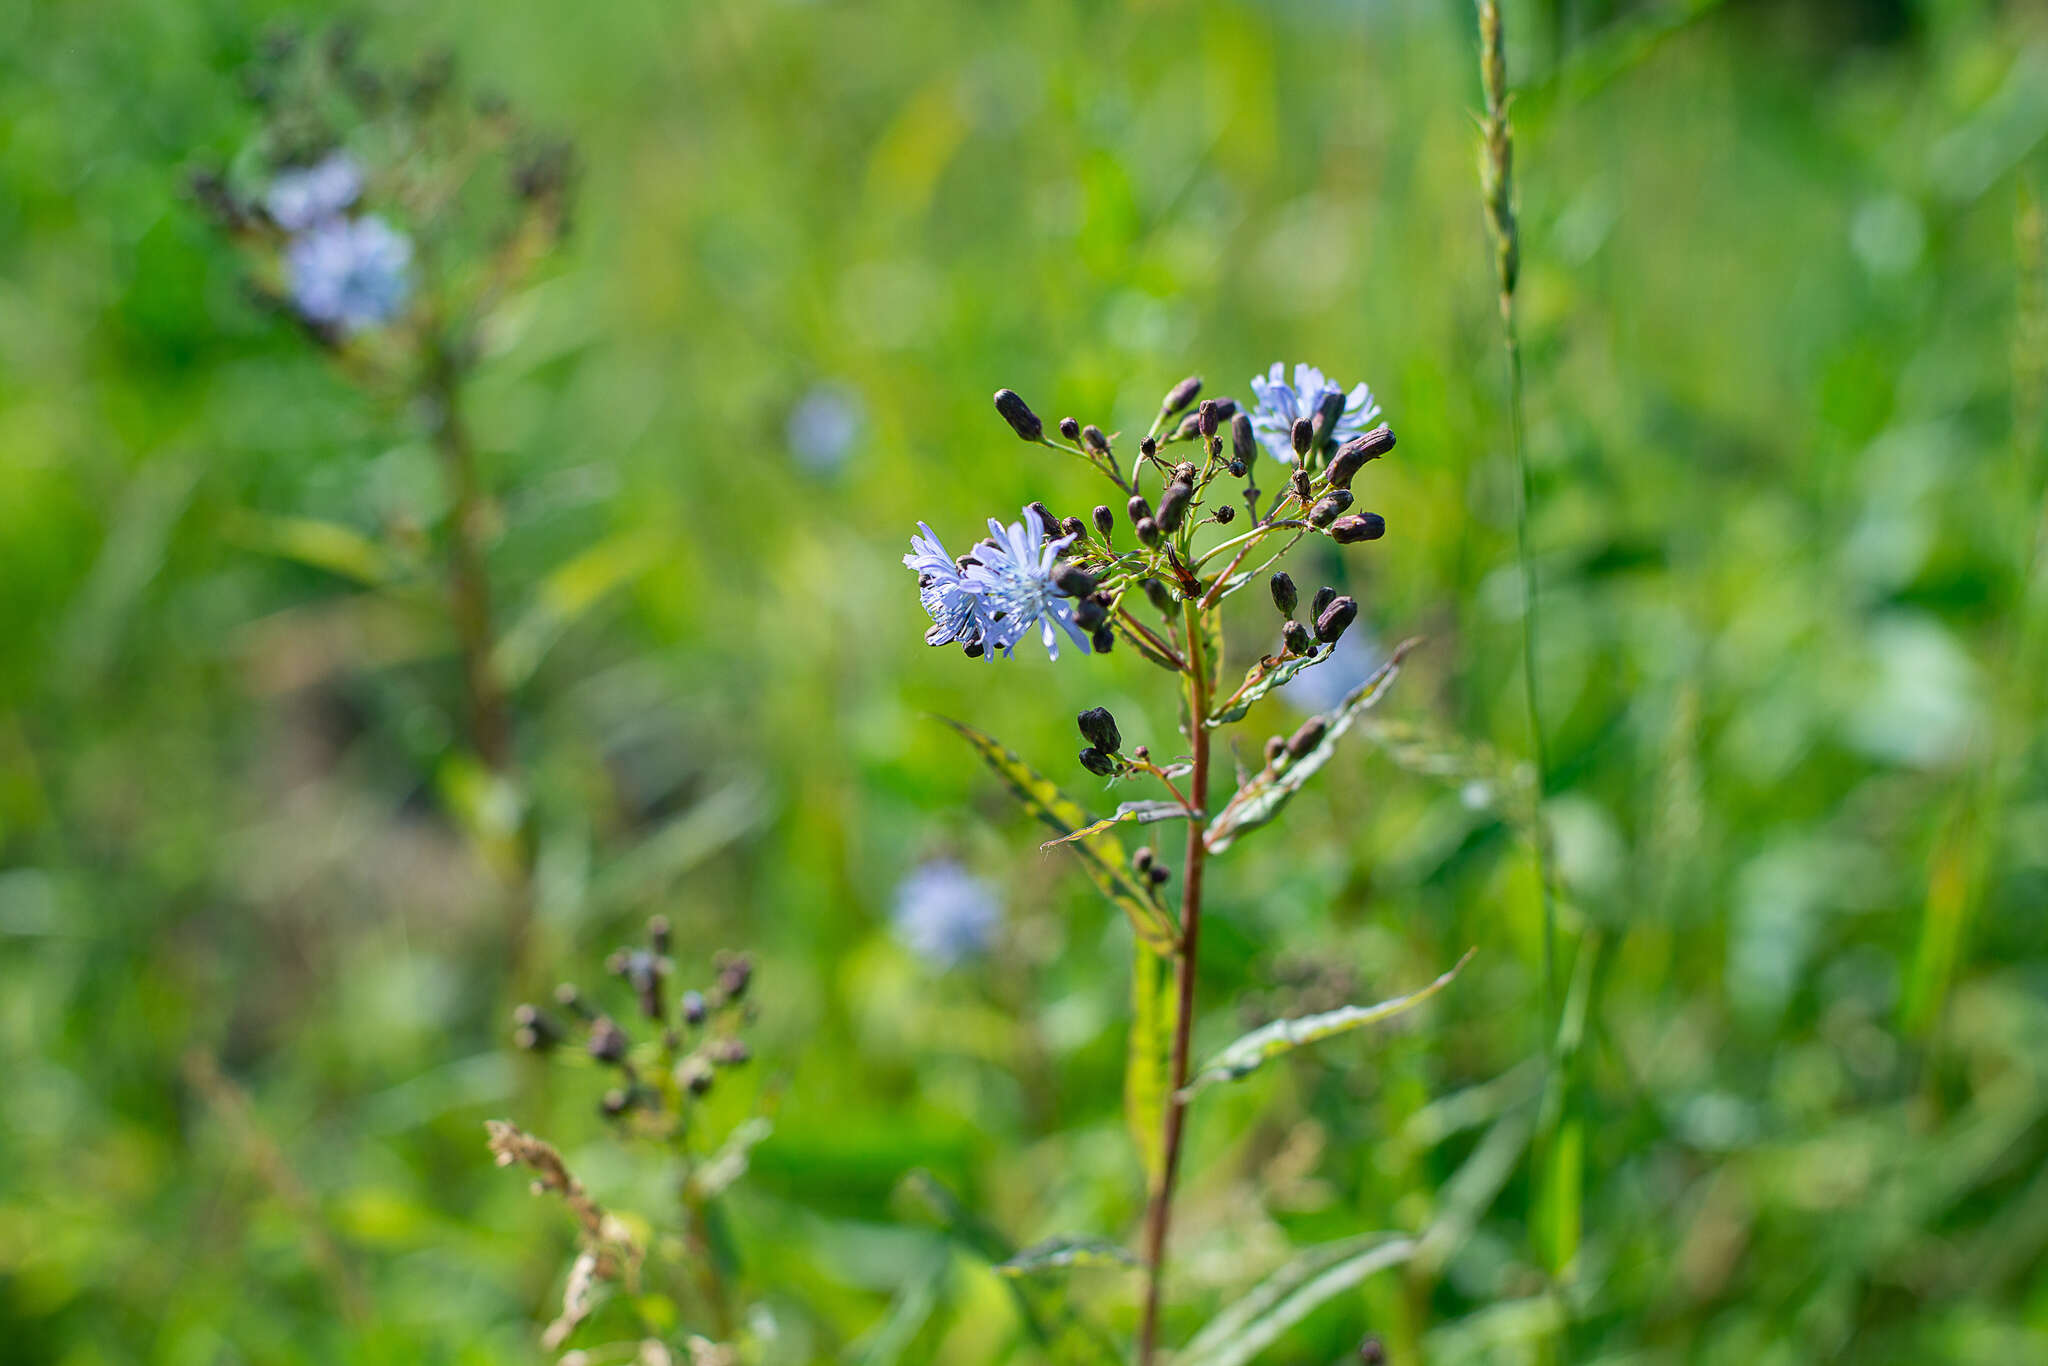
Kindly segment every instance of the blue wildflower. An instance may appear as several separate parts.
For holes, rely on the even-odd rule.
[[[1072,536],[1047,540],[1047,527],[1036,508],[1024,508],[1024,521],[1006,527],[990,518],[991,538],[977,545],[963,577],[965,585],[980,597],[987,624],[986,644],[991,654],[999,648],[1007,656],[1035,625],[1051,659],[1058,659],[1058,628],[1063,628],[1084,653],[1090,650],[1088,637],[1074,620],[1074,601],[1055,588],[1051,575],[1059,555],[1074,541]]]
[[[859,391],[838,382],[823,382],[811,388],[791,410],[785,428],[786,441],[799,462],[815,473],[830,473],[844,462],[863,432],[867,415]]]
[[[1319,370],[1306,364],[1296,364],[1291,386],[1285,379],[1284,365],[1276,361],[1266,376],[1252,378],[1249,383],[1259,402],[1251,417],[1255,434],[1271,456],[1282,463],[1293,463],[1292,429],[1296,420],[1314,417],[1326,393],[1343,391]],[[1322,434],[1325,439],[1339,443],[1363,432],[1382,413],[1368,385],[1362,381],[1347,394],[1345,408],[1333,431]]]
[[[299,232],[340,216],[359,198],[363,188],[363,177],[359,167],[346,153],[335,151],[314,165],[282,171],[272,181],[264,196],[264,207],[270,218],[287,232]]]
[[[892,921],[898,937],[917,955],[939,966],[951,966],[964,958],[985,952],[1002,915],[991,885],[948,858],[929,861],[911,872],[897,886]]]
[[[1297,710],[1310,713],[1326,712],[1338,706],[1349,693],[1373,674],[1386,660],[1386,653],[1379,641],[1365,625],[1359,623],[1340,637],[1328,660],[1302,670],[1279,694]]]
[[[293,303],[308,321],[350,333],[388,321],[402,310],[410,290],[411,240],[374,214],[352,219],[330,219],[293,238],[286,257]]]
[[[912,553],[903,556],[903,563],[918,573],[920,600],[934,623],[925,634],[926,643],[934,646],[957,643],[973,648],[982,644],[988,625],[980,592],[965,583],[959,566],[927,524],[919,522],[920,535],[912,538]]]

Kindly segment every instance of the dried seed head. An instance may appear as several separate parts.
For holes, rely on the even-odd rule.
[[[1162,495],[1157,517],[1158,526],[1165,532],[1174,533],[1180,529],[1194,493],[1192,484],[1178,481],[1168,485]]]
[[[1291,617],[1298,603],[1298,590],[1290,575],[1283,570],[1272,574],[1269,583],[1272,599],[1275,606],[1283,616]]]
[[[1113,715],[1106,708],[1096,707],[1082,712],[1077,716],[1077,724],[1081,734],[1094,747],[1112,755],[1122,748],[1121,737]]]
[[[1072,562],[1062,560],[1054,566],[1051,576],[1054,587],[1070,597],[1084,598],[1093,593],[1097,586],[1097,580],[1093,575]]]
[[[1181,381],[1172,388],[1163,400],[1161,409],[1162,413],[1169,416],[1179,412],[1195,400],[1201,389],[1202,381],[1199,376],[1189,376]]]
[[[1098,505],[1093,509],[1092,518],[1095,528],[1106,543],[1115,525],[1114,513],[1107,505]]]
[[[1312,506],[1307,519],[1314,527],[1327,528],[1348,508],[1353,500],[1350,490],[1342,487],[1332,489]]]
[[[1212,518],[1219,526],[1228,525],[1235,520],[1236,510],[1233,506],[1226,504],[1217,508],[1212,514]]]
[[[1232,449],[1235,459],[1249,467],[1255,459],[1257,450],[1253,427],[1248,415],[1240,412],[1231,418]]]
[[[1297,466],[1289,475],[1290,487],[1297,500],[1305,507],[1309,505],[1311,484],[1310,478],[1305,470]]]
[[[1328,724],[1323,716],[1315,716],[1306,721],[1286,742],[1287,753],[1295,759],[1302,758],[1316,747],[1326,733]]]
[[[1041,421],[1020,396],[1014,390],[1003,389],[996,391],[993,402],[998,412],[1023,441],[1036,442],[1042,439],[1043,429]]]
[[[1305,656],[1313,650],[1313,643],[1308,628],[1300,622],[1290,619],[1284,625],[1282,629],[1283,646],[1287,653],[1296,656]]]
[[[1326,643],[1335,643],[1358,615],[1358,605],[1354,599],[1348,596],[1335,598],[1317,617],[1316,628],[1318,639]]]
[[[1221,416],[1218,403],[1213,399],[1204,399],[1197,409],[1198,429],[1203,438],[1212,437],[1216,434],[1220,424]]]
[[[1308,418],[1301,418],[1294,423],[1291,432],[1292,448],[1297,456],[1305,456],[1313,445],[1314,433],[1312,421]]]
[[[1376,513],[1367,512],[1338,518],[1329,528],[1332,539],[1341,544],[1351,544],[1378,539],[1385,534],[1385,523],[1383,517]]]
[[[1311,619],[1318,618],[1323,612],[1337,597],[1337,592],[1332,586],[1324,585],[1312,596],[1310,615]]]
[[[1395,437],[1390,427],[1382,425],[1344,444],[1332,459],[1328,473],[1330,483],[1336,487],[1348,487],[1358,471],[1368,462],[1384,455],[1395,447]]]
[[[1081,433],[1081,426],[1075,418],[1070,416],[1060,419],[1058,428],[1062,436],[1069,441],[1079,441]]]
[[[1160,543],[1162,532],[1159,524],[1152,517],[1145,517],[1138,520],[1134,529],[1140,541],[1149,547],[1155,547]]]

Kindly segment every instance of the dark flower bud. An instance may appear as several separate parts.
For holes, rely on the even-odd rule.
[[[1384,1345],[1378,1335],[1367,1335],[1360,1343],[1357,1353],[1361,1366],[1384,1366],[1388,1359]]]
[[[1197,466],[1192,461],[1183,461],[1174,466],[1170,482],[1191,483],[1195,480],[1198,472]]]
[[[1044,536],[1049,538],[1057,532],[1060,525],[1060,520],[1043,501],[1036,500],[1027,506],[1038,515]]]
[[[1225,396],[1214,399],[1219,427],[1231,423],[1238,411],[1238,405],[1234,398]]]
[[[701,1096],[711,1089],[714,1079],[713,1067],[704,1059],[694,1055],[683,1060],[675,1069],[675,1078],[678,1086],[693,1095]]]
[[[1135,747],[1133,751],[1133,757],[1137,760],[1141,762],[1149,761],[1150,757],[1149,747],[1141,744]]]
[[[1310,478],[1305,470],[1297,466],[1290,474],[1290,487],[1298,501],[1305,507],[1309,504],[1311,486]]]
[[[1318,439],[1327,439],[1343,416],[1347,402],[1345,393],[1332,389],[1323,395],[1313,420],[1314,432]]]
[[[1234,457],[1249,467],[1255,458],[1257,450],[1253,427],[1248,415],[1240,411],[1231,420],[1232,449]]]
[[[1285,737],[1276,735],[1268,738],[1264,747],[1264,755],[1266,764],[1270,767],[1276,764],[1286,750],[1286,742]]]
[[[1236,511],[1233,506],[1226,504],[1218,507],[1212,515],[1212,519],[1219,525],[1227,525],[1234,521]]]
[[[655,954],[664,955],[669,951],[671,932],[670,922],[665,915],[655,915],[648,920],[647,925],[650,946]]]
[[[632,1107],[634,1098],[631,1092],[623,1088],[612,1088],[605,1093],[601,1100],[602,1113],[609,1118],[616,1118],[622,1115]]]
[[[1114,527],[1114,512],[1106,505],[1098,505],[1093,509],[1092,518],[1094,526],[1101,537],[1107,542]]]
[[[1134,529],[1140,541],[1149,547],[1156,547],[1161,539],[1161,527],[1152,517],[1145,517],[1138,520]]]
[[[1148,871],[1148,877],[1154,886],[1162,885],[1170,879],[1172,875],[1171,870],[1163,864],[1155,862]]]
[[[1085,537],[1087,526],[1077,517],[1066,517],[1060,524],[1060,530],[1063,536],[1077,538]]]
[[[728,1037],[709,1041],[704,1052],[715,1065],[732,1066],[746,1064],[751,1058],[751,1051],[744,1041],[737,1038]]]
[[[999,413],[1023,441],[1036,442],[1042,438],[1043,430],[1041,421],[1017,393],[1008,389],[1000,389],[994,394],[994,405]]]
[[[1140,494],[1134,494],[1129,500],[1127,506],[1127,512],[1130,519],[1134,524],[1140,520],[1151,516],[1152,512],[1149,502]]]
[[[1097,578],[1070,561],[1061,561],[1055,565],[1051,575],[1053,585],[1061,592],[1076,598],[1083,598],[1094,592],[1097,586]]]
[[[1290,575],[1284,571],[1278,571],[1271,576],[1269,583],[1273,603],[1283,616],[1291,617],[1298,604],[1298,591]]]
[[[1091,644],[1094,652],[1105,654],[1111,652],[1115,641],[1114,631],[1109,625],[1105,624],[1096,628],[1091,637]]]
[[[1163,615],[1171,616],[1176,610],[1176,601],[1167,585],[1156,579],[1145,579],[1143,583],[1143,590],[1155,609]]]
[[[596,1012],[581,996],[577,987],[571,983],[561,983],[555,990],[554,996],[557,1004],[577,1015],[581,1019],[588,1021],[596,1018]]]
[[[1192,441],[1200,434],[1199,417],[1194,413],[1189,413],[1181,421],[1175,429],[1174,438],[1180,441]]]
[[[701,1026],[708,1017],[708,1007],[704,995],[700,991],[693,989],[684,992],[681,998],[680,1005],[682,1019],[688,1025],[694,1027]]]
[[[1119,770],[1115,760],[1098,748],[1091,746],[1079,751],[1079,759],[1083,767],[1090,773],[1104,777],[1112,776]]]
[[[1200,376],[1189,376],[1174,386],[1162,402],[1162,413],[1170,415],[1180,411],[1194,401],[1201,389],[1202,383]]]
[[[1247,474],[1248,468],[1246,461],[1233,457],[1226,468],[1233,478],[1243,478]]]
[[[717,964],[716,985],[721,996],[725,1001],[732,1002],[742,999],[749,988],[753,970],[751,958],[743,954],[721,955]]]
[[[514,1010],[514,1041],[516,1046],[526,1051],[545,1052],[553,1048],[562,1038],[560,1029],[548,1016],[530,1004],[522,1004]]]
[[[1328,724],[1323,716],[1315,716],[1306,721],[1286,742],[1287,753],[1298,760],[1316,748],[1326,733]]]
[[[1288,654],[1299,656],[1307,655],[1312,651],[1313,645],[1308,628],[1300,622],[1290,619],[1284,625],[1282,631],[1283,646]]]
[[[1349,595],[1337,598],[1318,614],[1316,628],[1318,639],[1326,643],[1335,643],[1358,615],[1358,604]]]
[[[1107,753],[1114,754],[1122,748],[1120,734],[1113,715],[1105,708],[1097,707],[1081,712],[1076,719],[1081,734],[1093,746]]]
[[[1153,438],[1148,436],[1140,440],[1140,454],[1148,459],[1153,458],[1157,452],[1157,441]]]
[[[1312,421],[1306,417],[1295,421],[1291,430],[1292,447],[1297,456],[1307,455],[1313,443],[1314,435]]]
[[[1219,404],[1213,399],[1204,399],[1197,409],[1198,429],[1204,438],[1215,436],[1220,424]]]
[[[1337,519],[1329,529],[1333,539],[1341,544],[1351,544],[1378,539],[1385,534],[1385,522],[1380,514],[1368,512],[1363,514],[1351,515]]]
[[[1395,447],[1395,437],[1390,427],[1383,425],[1345,443],[1332,460],[1328,471],[1330,483],[1336,487],[1347,487],[1364,464],[1383,455]]]
[[[1075,623],[1084,631],[1093,631],[1107,623],[1107,608],[1094,598],[1088,597],[1078,602],[1074,609]]]
[[[1111,445],[1107,435],[1098,427],[1092,424],[1083,428],[1082,439],[1088,449],[1104,454],[1110,453]]]
[[[1167,486],[1163,493],[1157,517],[1159,528],[1168,533],[1178,532],[1194,494],[1193,486],[1189,483],[1175,482]]]
[[[1061,418],[1058,428],[1062,436],[1069,441],[1078,441],[1081,433],[1081,426],[1075,418],[1070,416]]]
[[[980,659],[986,651],[986,646],[979,640],[967,642],[963,646],[963,654],[970,659]]]
[[[604,966],[607,973],[613,976],[624,977],[627,973],[629,962],[629,955],[626,950],[620,949],[613,952],[606,957]]]
[[[1314,527],[1327,528],[1347,509],[1353,500],[1350,490],[1343,488],[1334,488],[1312,506],[1307,519]]]
[[[617,1064],[625,1058],[628,1046],[627,1035],[607,1016],[600,1016],[592,1025],[587,1045],[588,1054],[597,1061],[609,1064]]]
[[[1140,873],[1148,873],[1155,862],[1155,852],[1148,846],[1139,846],[1131,856],[1131,863],[1134,870]]]
[[[1337,597],[1337,593],[1333,586],[1324,585],[1312,596],[1310,614],[1311,619],[1319,617],[1322,613]]]

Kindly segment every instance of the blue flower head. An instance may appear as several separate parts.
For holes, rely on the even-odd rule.
[[[961,570],[929,525],[919,522],[920,535],[912,537],[912,553],[903,556],[903,563],[919,575],[919,597],[933,624],[924,635],[927,644],[936,646],[957,643],[970,647],[980,647],[988,627],[979,593],[964,583]]]
[[[367,215],[354,219],[330,219],[293,238],[286,260],[293,303],[309,322],[351,333],[389,321],[401,311],[410,293],[412,242],[378,216]]]
[[[1286,381],[1284,364],[1275,362],[1265,377],[1253,377],[1249,383],[1259,402],[1251,417],[1255,434],[1274,460],[1291,464],[1295,458],[1292,442],[1293,423],[1303,418],[1313,418],[1326,394],[1343,391],[1319,370],[1306,364],[1295,365],[1292,385]],[[1322,434],[1328,440],[1340,443],[1364,432],[1382,412],[1367,384],[1361,381],[1346,396],[1345,408],[1333,431]]]
[[[991,886],[950,859],[937,859],[922,865],[903,878],[896,891],[892,920],[897,936],[916,954],[937,966],[946,967],[986,951],[1002,915]]]
[[[818,384],[808,391],[790,412],[785,427],[786,441],[799,463],[815,473],[827,474],[838,469],[852,452],[866,424],[866,410],[859,391],[847,385],[830,381]]]
[[[264,207],[270,218],[286,231],[296,233],[338,217],[359,199],[364,184],[360,168],[345,152],[333,152],[314,165],[282,171],[272,181],[264,197]]]
[[[1006,527],[990,518],[990,538],[976,546],[963,577],[965,585],[980,597],[987,624],[986,644],[991,654],[999,648],[1006,656],[1036,626],[1050,658],[1059,657],[1058,629],[1062,627],[1085,654],[1090,648],[1088,637],[1074,621],[1074,600],[1058,591],[1051,577],[1059,555],[1076,539],[1072,536],[1047,539],[1048,529],[1036,509],[1026,507],[1023,521]]]

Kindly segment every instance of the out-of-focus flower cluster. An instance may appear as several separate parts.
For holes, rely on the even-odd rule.
[[[896,889],[892,920],[898,937],[918,956],[936,967],[945,968],[985,952],[1001,923],[1001,909],[993,887],[953,859],[939,858],[923,863],[905,876]]]

